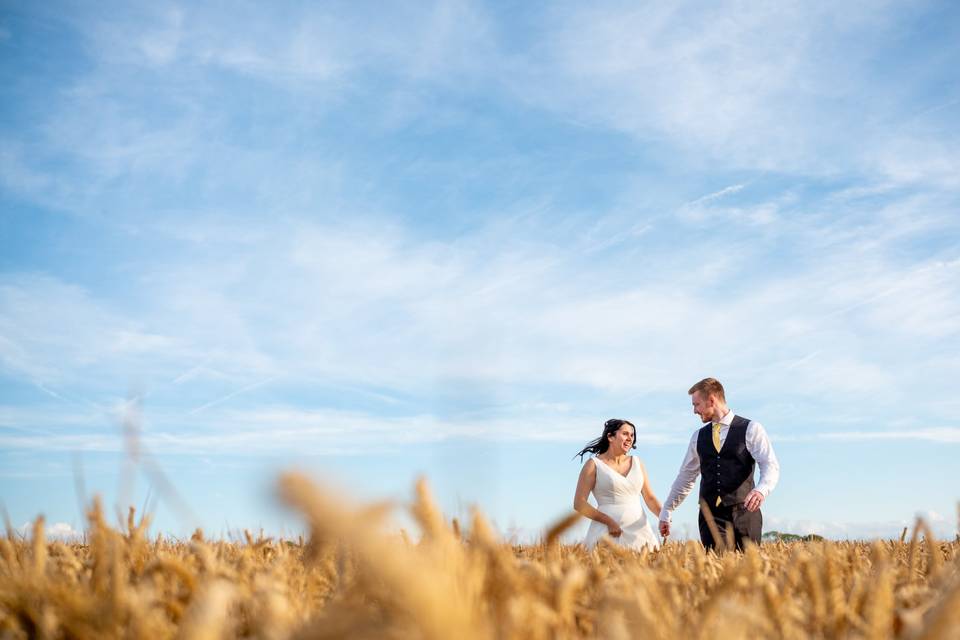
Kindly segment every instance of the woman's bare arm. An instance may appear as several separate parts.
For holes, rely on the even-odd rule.
[[[597,469],[595,461],[591,457],[583,466],[579,476],[573,504],[574,510],[584,516],[607,526],[610,535],[615,537],[621,535],[621,530],[618,524],[609,516],[603,513],[590,504],[587,499],[595,485]]]
[[[643,485],[641,493],[645,503],[652,513],[658,518],[662,507],[662,503],[658,500],[651,487],[645,466],[641,463],[641,469],[643,473]]]

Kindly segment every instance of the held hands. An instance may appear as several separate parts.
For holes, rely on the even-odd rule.
[[[664,537],[668,537],[670,533],[670,522],[662,520],[659,523],[659,530],[660,534]]]
[[[762,493],[756,490],[752,490],[748,495],[744,503],[745,506],[748,511],[753,512],[757,511],[761,506],[764,501],[764,497]]]

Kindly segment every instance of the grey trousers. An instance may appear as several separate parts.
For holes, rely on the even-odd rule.
[[[720,534],[725,540],[728,526],[732,527],[737,551],[743,551],[743,540],[748,539],[758,546],[761,542],[762,528],[762,515],[760,510],[753,512],[748,511],[742,503],[730,506],[723,505],[711,507],[710,510]],[[717,546],[702,511],[698,521],[701,540],[707,552]]]

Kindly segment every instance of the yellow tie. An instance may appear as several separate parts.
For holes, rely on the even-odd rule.
[[[722,424],[715,421],[712,425],[712,435],[713,443],[717,452],[719,453],[721,448],[720,432]],[[717,496],[716,506],[720,506],[721,502],[720,496]]]

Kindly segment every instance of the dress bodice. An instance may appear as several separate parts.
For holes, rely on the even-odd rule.
[[[631,466],[626,475],[622,475],[595,456],[596,478],[593,491],[598,510],[614,519],[621,526],[622,534],[618,537],[609,539],[615,544],[637,550],[659,548],[660,541],[648,523],[642,503],[642,493],[644,476],[639,459],[631,455]],[[593,548],[608,531],[607,527],[594,519],[590,524],[584,542],[586,548]]]
[[[594,458],[597,470],[593,494],[599,505],[622,503],[635,503],[640,496],[643,486],[643,474],[639,468],[639,460],[631,455],[631,466],[626,476],[622,475],[598,458]]]

